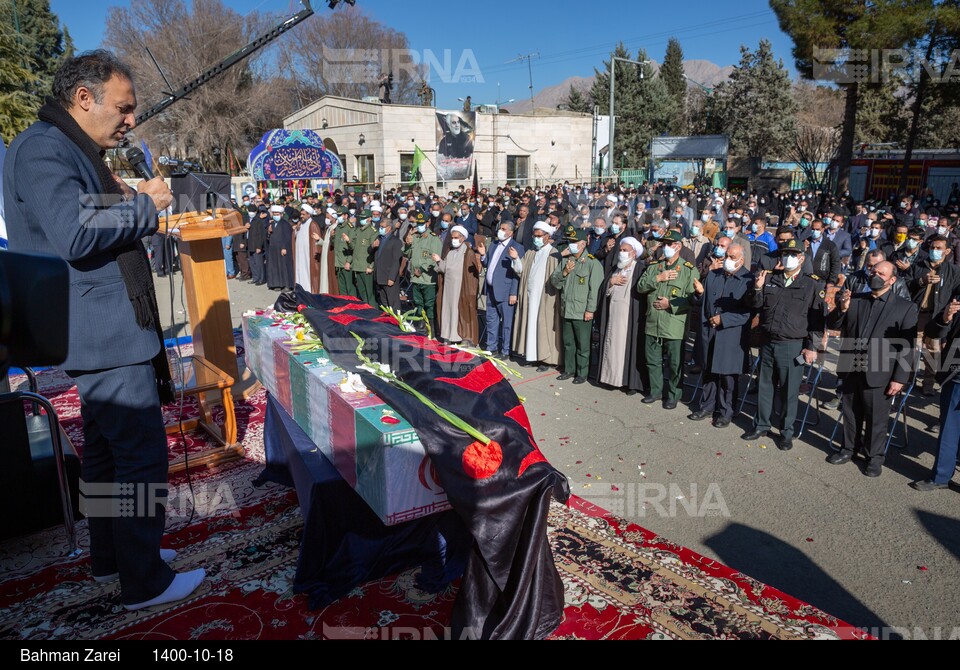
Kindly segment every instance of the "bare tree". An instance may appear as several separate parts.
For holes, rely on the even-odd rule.
[[[789,158],[797,163],[806,176],[809,185],[816,190],[828,191],[829,169],[836,159],[840,141],[840,133],[838,127],[828,127],[805,125],[799,125],[794,142],[789,152]],[[821,169],[825,164],[828,169]]]
[[[837,89],[819,86],[802,80],[794,83],[792,93],[797,105],[797,124],[802,125],[820,127],[839,127],[843,121],[844,105],[844,97],[842,92]]]
[[[248,43],[275,23],[275,19],[256,14],[245,17],[225,7],[221,0],[191,0],[189,8],[183,0],[132,0],[128,8],[112,8],[108,17],[104,43],[133,69],[140,110],[159,102],[171,88],[177,88]],[[268,73],[262,55],[236,65],[137,129],[137,135],[147,140],[153,152],[201,160],[208,169],[229,170],[232,156],[242,160],[267,130],[280,126],[285,113],[293,110],[295,101],[290,83]],[[169,87],[146,52],[149,47],[169,81]],[[297,27],[294,32],[311,30],[308,23]]]
[[[309,28],[281,46],[283,54],[281,59],[298,83],[298,92],[305,103],[326,95],[357,99],[367,96],[377,96],[381,75],[393,73],[394,77],[391,98],[395,103],[416,104],[418,91],[423,81],[425,68],[417,64],[419,57],[410,50],[406,35],[375,20],[358,8],[344,6],[336,11],[316,17]]]

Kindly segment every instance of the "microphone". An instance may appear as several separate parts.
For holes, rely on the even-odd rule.
[[[126,160],[137,174],[140,178],[147,180],[154,178],[151,167],[147,164],[145,156],[142,150],[137,147],[130,147],[124,150],[124,156]]]
[[[160,165],[169,166],[179,170],[192,171],[203,171],[202,165],[193,162],[180,160],[166,156],[161,156],[157,159]]]

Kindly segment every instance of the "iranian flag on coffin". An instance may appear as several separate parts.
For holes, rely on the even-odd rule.
[[[243,315],[243,331],[247,366],[318,448],[318,457],[329,459],[343,478],[365,501],[386,525],[392,525],[449,509],[450,505],[416,431],[376,395],[366,390],[356,392],[342,386],[347,372],[331,362],[325,350],[297,351],[294,326],[283,321],[283,315],[266,311]]]
[[[547,538],[547,512],[552,498],[564,502],[570,494],[565,476],[550,465],[537,447],[526,411],[513,388],[492,361],[419,335],[403,332],[395,319],[362,302],[345,296],[313,295],[299,289],[293,294],[282,294],[276,309],[301,313],[313,327],[333,362],[360,375],[364,384],[384,400],[414,429],[430,459],[430,477],[435,474],[458,518],[474,539],[450,623],[454,638],[468,630],[480,638],[537,639],[545,637],[559,625],[563,611],[563,588]],[[378,429],[377,406],[353,406],[353,435],[363,435],[365,421]],[[359,446],[344,457],[354,457],[351,464],[333,454],[341,470],[366,469],[365,451]],[[349,434],[349,428],[334,424],[337,434]]]

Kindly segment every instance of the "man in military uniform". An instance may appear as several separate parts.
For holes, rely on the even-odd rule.
[[[562,340],[564,348],[564,373],[557,378],[560,382],[574,377],[574,385],[586,382],[589,369],[591,328],[598,301],[599,291],[604,279],[603,267],[600,262],[586,252],[587,241],[579,239],[577,229],[571,225],[567,225],[564,230],[563,240],[568,244],[563,260],[556,268],[549,279],[553,287],[561,290],[562,328]],[[541,318],[549,318],[548,314]]]
[[[352,254],[350,266],[356,296],[373,307],[377,307],[373,276],[373,264],[375,249],[374,243],[379,237],[377,227],[371,225],[371,218],[373,214],[368,208],[359,212],[359,226],[353,229],[350,234],[350,247]]]
[[[437,286],[436,262],[432,258],[434,254],[441,255],[442,245],[439,237],[429,229],[427,217],[421,211],[413,215],[414,225],[408,230],[404,253],[409,260],[408,266],[411,277],[413,302],[418,314],[424,311],[435,333],[435,309]]]
[[[339,291],[342,295],[357,297],[357,293],[353,284],[351,271],[352,251],[350,240],[356,226],[356,217],[351,215],[347,219],[348,209],[342,206],[337,208],[337,220],[339,225],[333,229],[334,235],[333,241],[334,253],[334,261]]]
[[[645,334],[645,356],[650,382],[650,394],[642,399],[643,404],[651,404],[662,398],[664,409],[675,409],[682,394],[682,355],[687,316],[694,298],[700,274],[693,264],[681,259],[682,237],[678,230],[670,230],[662,236],[663,259],[650,265],[638,281],[637,288],[639,293],[646,294],[648,304]],[[665,379],[663,372],[663,353],[668,355],[669,377]]]
[[[775,374],[779,382],[782,410],[782,421],[780,449],[786,451],[792,448],[799,391],[805,366],[816,362],[818,349],[822,349],[825,314],[825,294],[819,281],[803,272],[804,254],[803,243],[791,238],[780,245],[777,251],[783,270],[770,273],[764,269],[759,272],[755,282],[754,308],[759,310],[761,343],[758,394],[758,410],[753,430],[741,436],[746,440],[756,440],[767,435],[771,427]]]

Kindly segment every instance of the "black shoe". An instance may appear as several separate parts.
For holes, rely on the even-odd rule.
[[[713,412],[700,409],[700,410],[689,415],[687,418],[693,421],[700,421],[705,419],[711,416]]]
[[[573,384],[582,384],[586,382],[587,381],[586,377],[579,376],[574,379]]]
[[[870,462],[865,468],[864,473],[867,477],[875,478],[881,476],[882,472],[882,464],[874,462]]]
[[[641,401],[644,404],[651,404],[657,402],[658,398],[652,395],[649,395],[644,397]]]
[[[631,397],[638,394],[639,393],[637,390],[633,389],[627,389],[625,393],[626,396]]]
[[[827,458],[827,462],[831,464],[838,465],[842,465],[847,463],[852,460],[852,454],[842,451],[837,453],[833,454]]]
[[[790,451],[793,447],[793,438],[781,438],[780,444],[778,446],[779,450],[784,451]]]
[[[910,486],[918,491],[925,492],[941,489],[945,489],[949,487],[949,483],[940,484],[936,483],[932,480],[925,480],[911,483]]]
[[[541,365],[537,367],[536,372],[541,373],[542,373],[546,372],[550,370],[550,366],[545,365]]]
[[[723,417],[722,416],[717,418],[713,422],[713,426],[717,428],[724,428],[730,425],[731,421],[729,418]]]
[[[565,381],[574,377],[575,376],[571,373],[562,373],[557,377],[557,381]]]
[[[769,432],[764,430],[755,429],[750,432],[742,435],[743,440],[751,441],[760,439],[769,436]]]
[[[676,408],[678,404],[678,400],[668,400],[663,400],[663,408],[667,410],[672,410]]]

